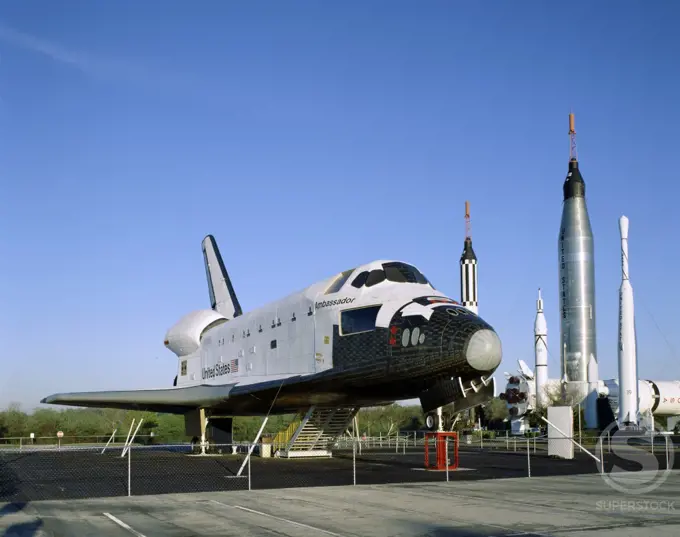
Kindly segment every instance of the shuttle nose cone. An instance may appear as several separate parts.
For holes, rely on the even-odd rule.
[[[497,334],[493,330],[487,329],[480,329],[471,336],[466,344],[465,353],[466,360],[470,366],[479,371],[490,371],[495,369],[500,364],[502,356],[502,349],[501,342]]]

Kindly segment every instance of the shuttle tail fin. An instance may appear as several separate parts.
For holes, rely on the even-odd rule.
[[[228,274],[216,242],[212,235],[207,235],[202,242],[202,247],[211,304],[212,309],[230,319],[237,317],[242,315],[242,310]]]

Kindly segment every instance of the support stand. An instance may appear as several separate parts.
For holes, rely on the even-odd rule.
[[[262,424],[253,442],[250,446],[247,455],[238,471],[237,476],[241,476],[241,474],[245,466],[248,465],[250,469],[250,458],[253,450],[255,446],[259,440],[268,420],[268,415],[263,420]]]
[[[200,426],[201,436],[200,443],[201,455],[205,455],[208,444],[206,437],[206,432],[208,423],[208,419],[205,413],[205,409],[201,408],[199,411],[200,421]]]
[[[132,437],[130,437],[130,433],[129,433],[121,455],[121,457],[124,457],[129,450],[139,429],[143,421],[143,418],[138,422],[137,427],[132,435]],[[135,422],[134,418],[131,426],[131,430],[132,430],[132,426],[134,426],[134,420]]]
[[[431,470],[442,470],[457,469],[459,464],[458,449],[458,434],[455,432],[429,432],[425,434],[425,468]],[[436,462],[434,465],[430,463],[430,439],[435,438],[435,448]],[[453,449],[448,448],[449,438],[453,438]]]

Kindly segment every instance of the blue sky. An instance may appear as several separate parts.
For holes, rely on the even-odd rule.
[[[480,261],[480,314],[498,330],[505,348],[501,371],[515,370],[517,358],[532,364],[536,288],[543,287],[548,322],[551,378],[558,371],[557,238],[568,155],[567,114],[575,111],[579,154],[595,236],[598,346],[601,377],[616,377],[618,288],[620,281],[618,217],[630,217],[631,278],[635,289],[640,375],[656,379],[680,379],[677,268],[680,264],[677,163],[680,81],[680,43],[675,26],[680,10],[673,2],[483,2],[200,2],[59,2],[5,3],[0,11],[0,271],[2,356],[0,407],[16,400],[28,409],[51,392],[170,386],[176,370],[175,356],[162,346],[164,332],[187,311],[209,306],[199,241],[209,232],[216,236],[244,309],[254,308],[349,267],[378,258],[397,258],[416,264],[438,288],[458,299],[465,200],[471,200],[473,242]]]

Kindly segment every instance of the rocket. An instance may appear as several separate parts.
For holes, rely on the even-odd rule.
[[[536,399],[536,403],[538,407],[543,408],[547,407],[549,402],[545,391],[548,381],[548,366],[547,359],[548,355],[547,346],[547,324],[543,309],[543,302],[541,294],[541,290],[539,287],[538,291],[537,308],[534,329],[535,367]]]
[[[472,241],[470,229],[470,204],[466,200],[465,207],[466,237],[465,235],[463,252],[460,259],[461,302],[464,307],[478,315],[477,280],[477,258],[472,247]]]
[[[586,428],[597,429],[597,395],[598,369],[596,345],[596,317],[594,265],[594,242],[586,202],[586,190],[576,154],[574,115],[570,114],[569,119],[571,146],[567,177],[563,185],[563,207],[558,242],[559,293],[561,366],[563,377],[570,386],[573,399],[564,403],[576,405],[585,399]]]
[[[633,291],[629,277],[628,254],[628,240],[629,222],[627,217],[621,216],[619,220],[619,226],[621,238],[621,256],[622,278],[619,293],[619,335],[618,355],[619,377],[619,415],[618,419],[619,425],[638,425],[638,383],[634,310]]]

